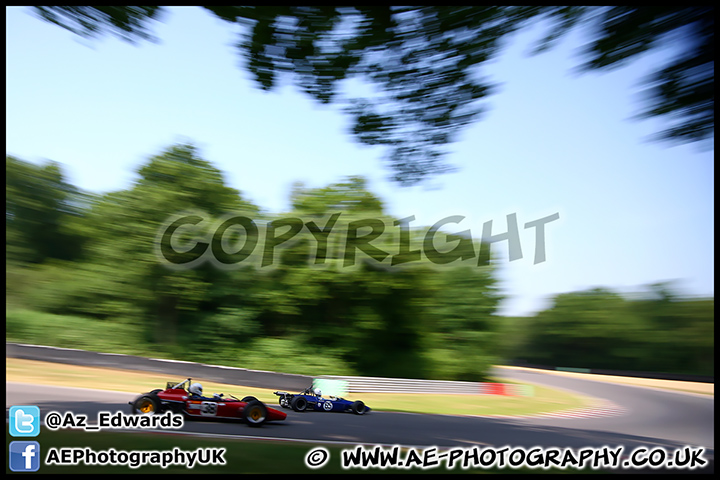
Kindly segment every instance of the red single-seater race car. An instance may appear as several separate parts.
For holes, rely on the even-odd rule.
[[[132,414],[160,414],[170,411],[183,415],[187,418],[206,419],[240,420],[255,428],[261,426],[268,421],[278,421],[286,419],[287,413],[269,407],[254,397],[250,396],[239,399],[231,395],[216,394],[212,397],[202,397],[202,387],[198,384],[194,384],[189,378],[179,383],[168,382],[165,390],[158,389],[142,394],[130,402]],[[188,391],[183,387],[188,384]]]

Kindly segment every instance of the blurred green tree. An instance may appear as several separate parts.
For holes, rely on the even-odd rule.
[[[550,21],[549,33],[538,45],[537,52],[553,47],[568,32],[580,27],[589,37],[582,70],[606,70],[624,65],[648,51],[672,45],[679,53],[665,62],[647,81],[647,107],[639,117],[663,117],[670,125],[655,138],[686,143],[714,138],[714,7],[613,7],[551,6],[449,7],[431,6],[415,7],[205,6],[216,17],[245,26],[238,48],[261,89],[272,90],[281,74],[292,73],[300,88],[321,103],[339,103],[353,119],[352,134],[362,144],[387,146],[387,159],[396,181],[407,186],[451,169],[444,160],[448,145],[455,141],[464,127],[479,119],[484,107],[479,103],[496,89],[488,79],[481,77],[479,67],[498,54],[509,35],[539,21]],[[110,32],[128,40],[150,38],[150,24],[164,13],[163,7],[91,7],[46,6],[34,8],[41,18],[85,36],[96,36]],[[346,98],[338,94],[341,81],[354,78],[368,82],[376,92],[361,98]]]
[[[275,295],[285,297],[276,303],[282,305],[289,299],[298,307],[291,320],[287,315],[273,323],[306,339],[308,344],[337,351],[356,370],[366,375],[476,380],[484,379],[497,355],[495,346],[498,319],[494,315],[501,298],[497,291],[496,265],[477,267],[473,256],[472,267],[452,264],[439,268],[420,256],[412,262],[392,267],[389,255],[380,262],[360,260],[356,268],[343,268],[343,244],[331,241],[328,247],[328,265],[308,269],[309,242],[300,242],[286,250],[285,261],[291,257],[303,259],[300,263],[283,262],[283,267],[274,273],[273,282],[283,286]],[[399,252],[399,230],[397,222],[384,213],[382,202],[367,189],[364,178],[352,177],[343,182],[312,190],[296,184],[291,193],[292,215],[305,218],[317,218],[318,226],[323,227],[330,215],[339,215],[333,230],[339,231],[341,240],[350,223],[358,219],[374,218],[386,226],[386,232],[372,244],[392,256]],[[420,247],[428,226],[409,230],[411,250]]]
[[[6,155],[6,262],[11,264],[24,263],[37,264],[49,259],[72,260],[79,258],[86,237],[76,230],[76,219],[82,215],[83,209],[89,198],[66,181],[59,165],[53,161],[39,166]]]
[[[555,297],[553,306],[522,322],[527,328],[524,341],[517,343],[510,357],[532,363],[552,366],[687,374],[714,375],[714,300],[685,298],[678,295],[666,284],[651,286],[649,298],[629,299],[605,289],[596,289],[559,295]]]
[[[214,311],[223,303],[218,297],[238,295],[225,290],[229,274],[209,268],[183,271],[168,270],[159,263],[154,250],[158,233],[169,215],[175,212],[192,211],[202,212],[210,218],[230,212],[257,213],[257,207],[243,200],[239,191],[225,186],[222,173],[200,158],[192,145],[175,145],[153,158],[138,170],[139,178],[130,189],[106,194],[96,198],[87,208],[79,228],[87,239],[83,247],[82,262],[49,263],[39,270],[37,287],[31,294],[46,310],[60,314],[75,314],[100,318],[135,317],[137,322],[149,326],[149,339],[171,343],[178,341],[178,335],[186,325],[206,311]],[[50,227],[53,223],[44,219],[40,223],[42,228]],[[48,240],[41,237],[43,245]]]
[[[507,320],[495,315],[500,299],[494,261],[476,261],[475,253],[488,254],[476,242],[459,234],[449,234],[443,251],[452,245],[471,260],[439,266],[425,255],[395,266],[390,260],[399,246],[398,220],[388,217],[379,198],[368,190],[364,179],[356,177],[320,188],[293,187],[290,211],[280,215],[263,214],[236,190],[226,186],[221,172],[201,158],[193,145],[174,145],[152,158],[138,170],[139,178],[129,189],[98,196],[84,195],[65,181],[58,165],[36,166],[8,156],[6,170],[7,291],[8,304],[48,312],[26,326],[30,313],[20,310],[9,325],[8,335],[27,341],[27,337],[48,339],[42,323],[54,318],[80,331],[67,332],[57,341],[91,345],[105,328],[143,338],[145,345],[134,345],[132,350],[163,351],[174,358],[192,360],[216,359],[236,366],[240,349],[249,368],[288,368],[297,373],[338,373],[460,380],[483,380],[498,357],[558,366],[710,374],[714,372],[714,303],[712,299],[685,299],[668,284],[655,285],[641,298],[629,299],[604,288],[558,295],[552,307],[530,318]],[[232,212],[272,223],[295,219],[325,227],[327,219],[339,214],[334,228],[341,234],[329,240],[325,265],[311,265],[317,241],[307,230],[294,241],[277,248],[274,268],[250,265],[228,271],[205,264],[191,270],[169,270],[156,255],[154,246],[170,214],[195,211],[211,221]],[[353,220],[371,218],[395,230],[376,239],[375,246],[391,254],[379,262],[361,256],[353,268],[344,267],[344,233]],[[422,246],[430,227],[409,228],[410,251]],[[313,357],[309,363],[297,359],[306,353]]]
[[[643,355],[640,341],[648,332],[647,326],[642,323],[642,319],[633,315],[627,308],[627,301],[620,295],[605,289],[598,288],[582,292],[574,292],[555,296],[553,307],[538,314],[530,324],[531,334],[530,346],[525,355],[535,363],[568,367],[623,369],[626,365],[634,362],[634,357]]]
[[[434,280],[436,284],[436,291],[430,302],[429,308],[433,328],[430,334],[426,355],[432,359],[432,371],[431,378],[442,378],[467,381],[486,380],[491,367],[499,358],[500,353],[501,317],[496,315],[499,304],[503,297],[499,291],[494,266],[474,267],[465,267],[441,269]]]
[[[94,328],[132,332],[146,344],[134,346],[185,360],[205,360],[208,356],[234,365],[242,348],[244,361],[256,368],[288,368],[297,373],[320,367],[318,373],[351,373],[386,376],[480,379],[486,374],[494,354],[496,320],[492,316],[498,302],[492,266],[457,268],[450,266],[440,269],[419,256],[410,263],[392,267],[390,260],[398,251],[399,225],[384,212],[381,200],[367,188],[366,180],[357,176],[318,189],[296,185],[290,193],[291,211],[280,215],[262,214],[257,207],[244,200],[240,192],[226,186],[221,172],[200,157],[194,145],[171,145],[138,169],[138,179],[126,190],[86,197],[78,204],[67,201],[76,191],[64,182],[56,166],[38,167],[8,158],[8,231],[11,237],[32,239],[31,249],[14,251],[24,243],[8,240],[8,249],[22,273],[10,272],[14,290],[7,295],[23,299],[15,304],[25,308],[12,318],[32,318],[27,309],[44,311],[37,322],[53,318],[82,329],[65,334],[57,341],[93,345]],[[280,224],[289,219],[325,229],[329,218],[336,219],[323,264],[311,264],[318,244],[315,232],[304,229],[297,239],[276,247],[274,265],[240,265],[234,269],[218,269],[209,262],[186,270],[169,269],[156,255],[158,236],[173,214],[194,212],[209,220],[202,228],[211,229],[228,213],[246,215],[259,223]],[[373,243],[387,253],[382,263],[359,254],[355,266],[347,267],[343,251],[349,224],[370,218],[389,229]],[[39,231],[53,232],[58,220],[73,218],[73,229],[83,240],[75,257],[40,255],[52,243],[63,244],[56,235],[33,237]],[[17,320],[11,324],[11,336],[35,335],[36,327],[26,328]],[[420,246],[428,226],[410,230],[411,249]],[[311,354],[312,361],[264,358],[270,352],[281,356]]]

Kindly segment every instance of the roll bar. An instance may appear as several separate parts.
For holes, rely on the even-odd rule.
[[[168,382],[167,385],[167,389],[175,389],[179,388],[186,383],[190,383],[191,382],[191,378],[187,378],[187,379],[177,384],[174,384],[174,382]]]

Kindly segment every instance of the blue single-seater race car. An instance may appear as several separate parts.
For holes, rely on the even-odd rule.
[[[360,400],[353,401],[334,396],[322,397],[320,390],[314,389],[312,386],[297,394],[280,391],[275,391],[274,394],[279,396],[279,404],[284,408],[290,408],[297,412],[302,412],[308,410],[331,412],[350,412],[358,415],[362,415],[371,411],[370,407],[368,407]]]

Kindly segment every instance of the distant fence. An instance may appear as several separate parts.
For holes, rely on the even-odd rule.
[[[420,393],[443,394],[488,395],[533,396],[533,390],[531,386],[510,384],[456,381],[391,378],[347,376],[328,376],[317,377],[321,379],[334,380],[343,382],[348,392],[353,393],[359,392],[366,393]]]
[[[296,375],[179,361],[86,351],[66,348],[20,344],[6,342],[6,357],[79,365],[146,371],[169,375],[181,380],[188,377],[199,378],[230,384],[293,391],[302,390],[313,382],[313,378],[341,381],[348,392],[415,393],[489,395],[533,396],[532,387],[525,385],[471,382],[369,377],[344,376],[325,376],[313,377],[302,375]]]
[[[323,376],[315,377],[203,364],[189,362],[140,357],[128,355],[95,352],[66,348],[21,344],[6,342],[6,357],[79,365],[105,367],[154,372],[172,376],[181,379],[189,377],[200,378],[233,385],[296,391],[304,389],[316,379],[338,380],[344,382],[347,392],[378,393],[420,393],[486,395],[533,396],[533,389],[530,385],[453,381],[347,376]],[[680,375],[543,366],[517,362],[512,365],[540,369],[581,372],[603,375],[615,375],[715,383],[713,376]]]

